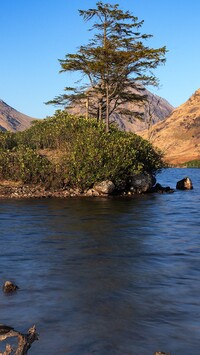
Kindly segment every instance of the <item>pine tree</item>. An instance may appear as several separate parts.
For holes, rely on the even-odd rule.
[[[80,87],[72,88],[65,88],[66,93],[57,97],[48,103],[60,104],[69,107],[79,103],[84,100],[86,104],[87,117],[89,114],[89,108],[97,119],[105,118],[107,132],[109,129],[109,117],[115,111],[126,114],[132,114],[134,113],[123,109],[125,103],[134,101],[143,102],[146,98],[143,92],[145,86],[149,85],[158,86],[158,80],[152,71],[159,65],[165,63],[166,46],[156,49],[150,48],[143,43],[153,35],[145,34],[141,34],[140,29],[144,21],[140,21],[128,11],[125,12],[120,9],[118,4],[113,5],[99,1],[96,5],[96,8],[87,10],[79,10],[80,16],[86,21],[94,20],[91,30],[94,30],[94,36],[86,46],[81,46],[76,54],[67,54],[63,60],[60,60],[61,72],[78,71],[87,79],[86,84]]]

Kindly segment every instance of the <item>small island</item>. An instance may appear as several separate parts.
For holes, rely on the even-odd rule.
[[[128,195],[145,192],[155,184],[155,174],[165,167],[161,152],[156,150],[150,143],[137,135],[130,132],[119,131],[116,127],[111,125],[109,132],[105,132],[105,124],[93,119],[71,115],[64,110],[58,110],[53,117],[34,121],[30,128],[22,132],[0,132],[0,198],[46,197],[91,196],[99,196],[107,194]],[[106,181],[108,185],[105,190],[105,182],[102,192],[99,185]]]

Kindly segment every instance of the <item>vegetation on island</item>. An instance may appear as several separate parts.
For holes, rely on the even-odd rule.
[[[85,119],[85,117],[79,117],[70,115],[65,111],[57,111],[54,116],[43,120],[38,120],[34,122],[31,128],[22,132],[13,133],[9,132],[0,132],[0,179],[20,181],[29,184],[42,184],[47,188],[51,188],[55,189],[68,187],[80,189],[82,191],[93,186],[94,183],[105,180],[112,180],[115,185],[120,189],[130,178],[133,174],[137,174],[141,172],[147,172],[154,174],[164,166],[160,152],[155,151],[151,144],[135,134],[121,131],[111,125],[109,132],[105,132],[105,124],[97,122],[96,119]]]
[[[200,168],[200,160],[198,159],[194,159],[196,160],[192,160],[184,163],[183,165],[187,167],[188,168]]]

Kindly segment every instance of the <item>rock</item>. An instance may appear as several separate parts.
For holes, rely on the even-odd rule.
[[[169,352],[165,353],[167,352],[157,351],[153,353],[155,354],[153,355],[170,355],[170,353]]]
[[[99,196],[99,192],[93,189],[88,189],[90,190],[86,190],[84,193],[85,196],[93,197],[91,196],[95,197],[98,197]]]
[[[148,173],[144,172],[144,173],[137,174],[132,176],[129,180],[128,186],[128,190],[132,192],[133,193],[143,193],[149,191],[153,186],[156,182],[156,181],[155,177]]]
[[[178,181],[176,185],[176,189],[183,190],[191,190],[193,189],[193,185],[191,179],[188,177],[183,178],[182,180]]]
[[[108,195],[113,193],[112,192],[115,190],[115,186],[113,182],[109,180],[104,180],[106,181],[103,181],[94,185],[93,190],[97,191],[100,194],[104,194]]]
[[[173,193],[175,190],[169,187],[170,186],[164,187],[160,184],[158,183],[150,189],[149,192],[164,193]]]
[[[3,286],[3,291],[6,293],[11,293],[15,291],[19,288],[17,285],[10,281],[6,281]]]

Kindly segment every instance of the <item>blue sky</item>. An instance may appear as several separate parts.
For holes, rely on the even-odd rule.
[[[0,0],[0,11],[1,15],[0,26],[0,45],[1,49],[0,60],[0,99],[21,112],[36,118],[43,118],[53,114],[56,108],[52,106],[48,106],[43,103],[62,93],[64,87],[72,85],[73,81],[73,74],[59,74],[60,67],[58,59],[64,59],[66,53],[75,53],[80,45],[87,44],[88,39],[92,37],[92,32],[88,32],[89,24],[85,24],[79,14],[77,9],[87,9],[95,6],[96,1],[89,0]],[[130,11],[141,20],[145,21],[141,29],[142,33],[152,34],[153,38],[145,44],[157,48],[166,45],[168,50],[166,64],[154,71],[160,82],[160,89],[148,88],[153,92],[169,101],[175,107],[185,102],[200,86],[200,45],[200,24],[199,20],[200,8],[200,0],[120,0],[116,1],[110,0],[104,2],[113,4],[118,3],[121,9]]]

